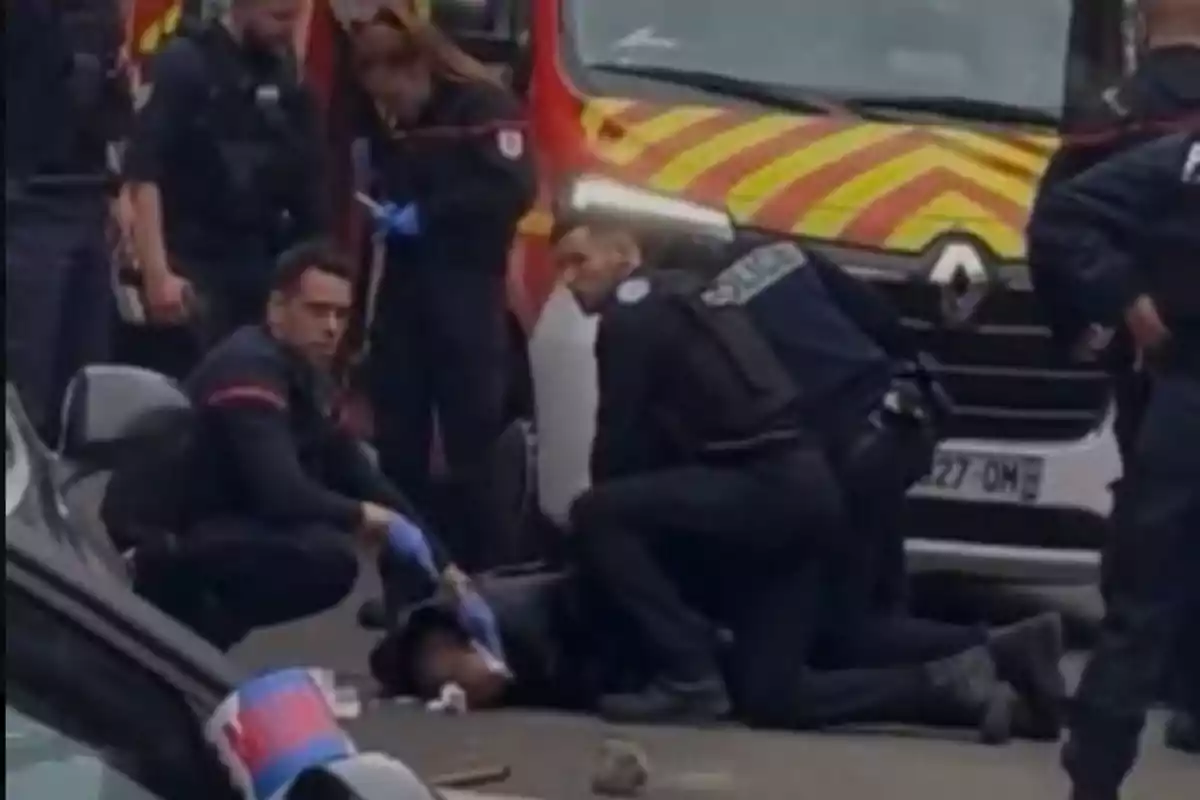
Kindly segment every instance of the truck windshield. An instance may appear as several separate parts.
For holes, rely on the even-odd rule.
[[[790,88],[816,96],[852,102],[859,99],[871,107],[1009,121],[1054,121],[1063,114],[1074,7],[1083,0],[821,0],[564,0],[577,62],[587,69],[622,73],[670,82],[671,70],[684,75],[718,75],[748,84]]]

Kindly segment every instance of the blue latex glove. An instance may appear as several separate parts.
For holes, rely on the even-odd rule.
[[[377,230],[384,233],[410,237],[415,237],[421,233],[420,219],[417,205],[412,202],[402,205],[390,202],[383,205],[373,214],[376,224]]]
[[[395,554],[417,563],[436,581],[439,575],[429,543],[421,530],[415,524],[397,513],[388,527],[387,538],[389,546]]]
[[[468,588],[463,590],[460,596],[459,612],[460,620],[469,635],[492,655],[502,663],[506,663],[503,645],[498,626],[494,614],[484,599],[473,589]]]

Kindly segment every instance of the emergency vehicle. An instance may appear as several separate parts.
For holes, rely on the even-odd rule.
[[[561,523],[571,500],[585,487],[597,389],[591,351],[595,328],[553,278],[545,252],[553,196],[571,180],[596,202],[619,202],[649,217],[772,233],[818,250],[885,289],[941,367],[958,412],[931,474],[914,492],[911,550],[915,566],[1035,580],[1094,579],[1112,482],[1119,477],[1110,392],[1102,370],[1058,353],[1036,311],[1024,260],[1024,228],[1040,175],[1056,146],[1060,122],[1131,66],[1130,8],[1126,0],[905,0],[883,4],[863,0],[413,0],[471,53],[502,67],[528,106],[544,187],[540,204],[523,222],[511,256],[510,289],[513,325],[525,334],[528,358],[514,357],[514,375],[529,376],[537,442],[538,492],[543,513]],[[379,0],[311,0],[297,42],[325,102],[336,107],[343,20]],[[137,0],[130,35],[138,57],[179,18],[179,2]]]

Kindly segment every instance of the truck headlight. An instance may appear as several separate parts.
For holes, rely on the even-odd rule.
[[[574,179],[562,199],[561,208],[569,215],[584,218],[592,216],[628,222],[637,226],[671,230],[680,234],[714,239],[723,242],[732,242],[736,235],[734,222],[726,211],[644,189],[601,176],[585,176]]]

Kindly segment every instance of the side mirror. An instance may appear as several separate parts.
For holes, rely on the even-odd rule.
[[[125,450],[155,440],[190,423],[192,411],[190,400],[175,381],[166,376],[146,369],[122,365],[91,365],[80,370],[69,384],[64,402],[59,453],[68,459],[106,462],[117,458]]]

